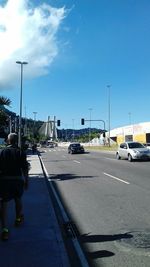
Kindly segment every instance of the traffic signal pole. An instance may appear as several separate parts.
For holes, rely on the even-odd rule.
[[[85,123],[85,121],[91,121],[89,122],[93,121],[96,122],[96,121],[100,122],[99,121],[103,122],[104,126],[104,131],[105,131],[105,121],[100,119],[101,120],[93,120],[89,119],[91,120],[86,120],[83,118],[81,118],[81,125],[84,125]],[[104,132],[104,133],[105,133],[105,132]]]
[[[85,123],[85,121],[94,121],[94,122],[98,121],[102,121],[104,124],[104,131],[105,129],[105,121],[103,120],[85,120],[83,117],[81,120],[81,125],[84,125]]]

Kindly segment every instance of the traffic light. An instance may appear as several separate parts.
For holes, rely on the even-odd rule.
[[[60,126],[60,120],[57,120],[57,126]]]
[[[103,136],[105,139],[106,135],[106,134],[107,133],[103,132]]]
[[[82,118],[81,121],[81,125],[84,125],[84,118]]]

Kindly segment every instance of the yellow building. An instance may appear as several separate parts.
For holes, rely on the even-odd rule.
[[[142,123],[131,125],[126,126],[117,128],[110,131],[110,139],[111,139],[117,143],[119,144],[126,141],[137,141],[143,143],[150,143],[150,122],[145,122],[143,123]],[[108,135],[108,132],[107,133]]]

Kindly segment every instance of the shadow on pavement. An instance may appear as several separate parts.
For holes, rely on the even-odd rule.
[[[101,251],[89,252],[88,251],[87,256],[91,259],[101,258],[106,257],[110,257],[115,255],[116,254],[110,251],[104,250],[99,250]]]
[[[131,238],[134,236],[129,233],[124,233],[124,234],[108,235],[89,235],[87,234],[80,236],[81,241],[84,242],[92,243],[93,241],[93,243],[98,242],[102,242],[113,241],[127,238]]]
[[[50,178],[53,180],[57,180],[61,181],[75,179],[86,179],[84,178],[89,179],[97,177],[95,176],[77,176],[69,173],[65,173],[65,174],[52,175]]]
[[[93,235],[85,234],[80,236],[80,241],[83,243],[94,243],[112,241],[119,240],[127,238],[131,238],[134,236],[129,233],[124,233],[124,234],[106,235]],[[89,259],[89,261],[93,259],[107,257],[111,257],[115,255],[116,254],[110,251],[104,250],[98,250],[100,251],[89,252],[91,251],[86,251],[86,254]]]

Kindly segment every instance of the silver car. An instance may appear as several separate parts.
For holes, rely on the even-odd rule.
[[[150,159],[150,149],[148,149],[142,144],[138,142],[125,142],[120,144],[117,152],[116,153],[116,157],[118,160],[122,158],[127,159],[131,162],[131,161],[135,160],[146,159]]]

